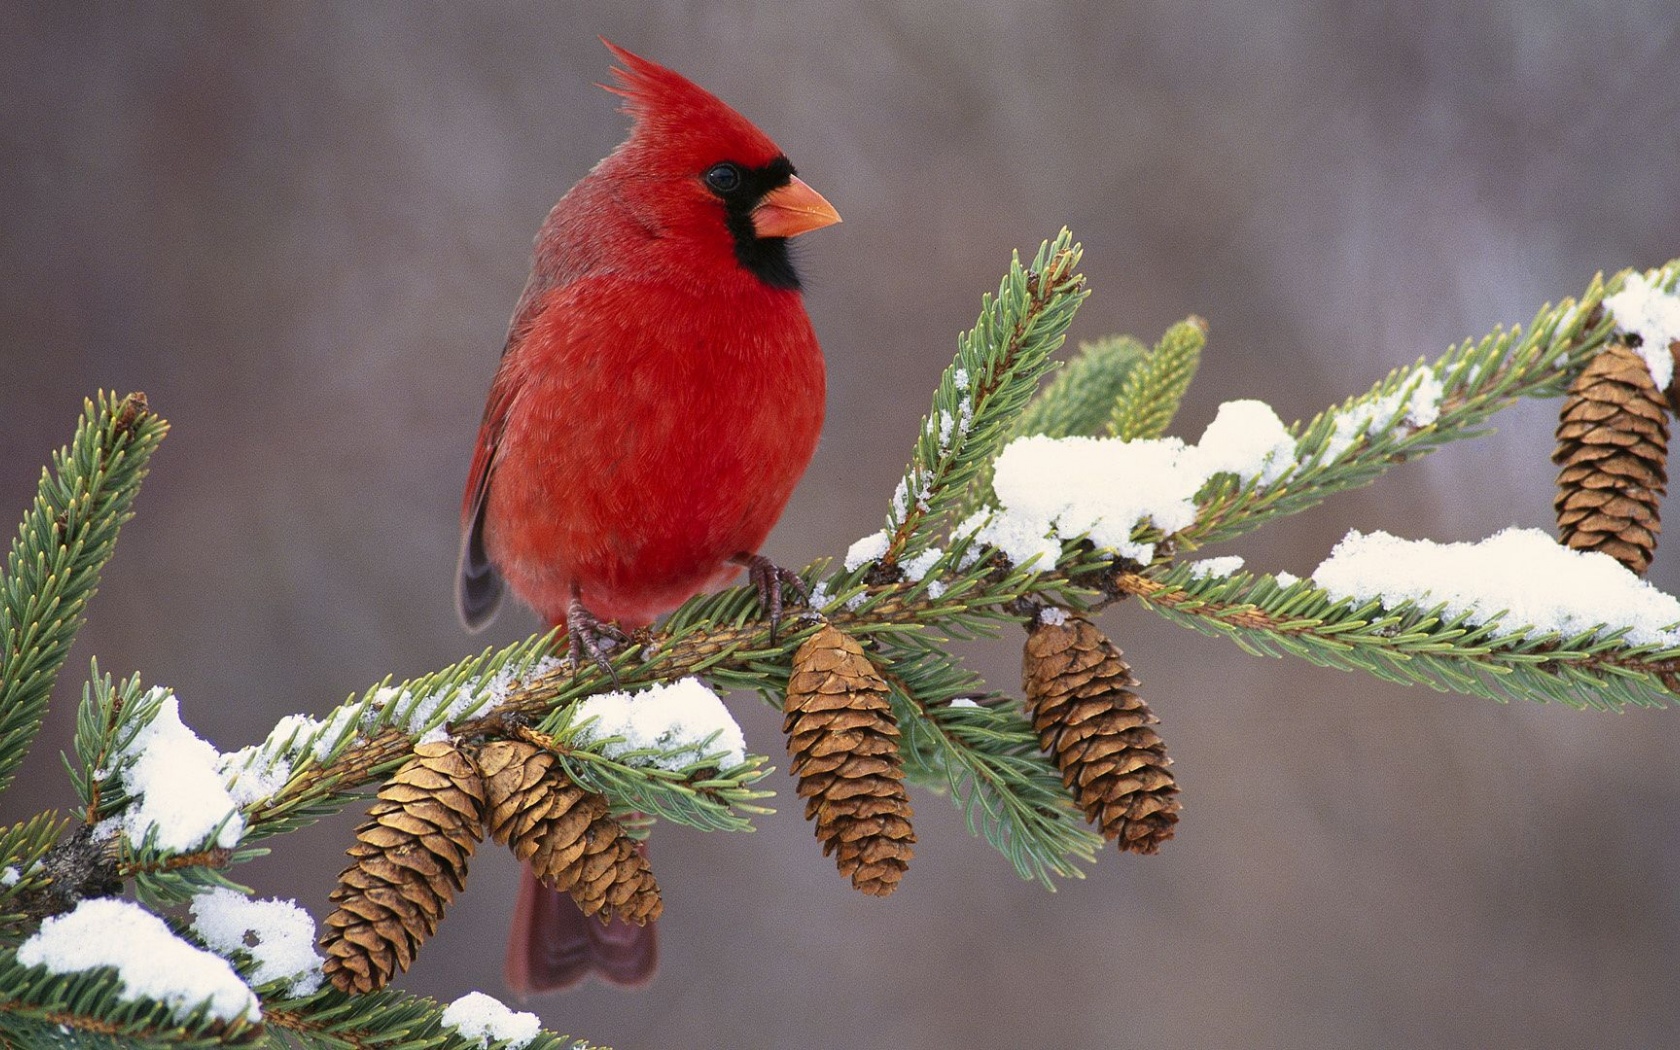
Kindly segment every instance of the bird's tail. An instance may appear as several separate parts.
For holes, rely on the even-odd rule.
[[[564,989],[577,983],[593,972],[612,984],[637,987],[651,980],[657,965],[657,934],[655,921],[639,926],[617,918],[605,923],[583,914],[568,896],[543,886],[526,866],[522,871],[521,885],[510,934],[504,976],[511,990],[521,997],[537,992]]]

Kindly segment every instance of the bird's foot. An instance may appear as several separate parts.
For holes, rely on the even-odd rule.
[[[578,592],[575,588],[567,610],[568,653],[574,672],[582,666],[582,659],[586,653],[603,672],[609,676],[616,687],[620,683],[607,655],[611,649],[629,642],[629,636],[613,623],[602,621],[585,607]]]
[[[736,556],[733,561],[747,568],[750,581],[757,591],[761,604],[768,610],[770,623],[770,639],[774,643],[782,617],[784,608],[783,587],[793,588],[801,603],[808,604],[810,600],[810,593],[797,573],[792,570],[778,566],[762,555],[754,554],[742,554]]]

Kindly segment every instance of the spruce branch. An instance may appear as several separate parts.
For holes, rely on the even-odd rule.
[[[1594,278],[1579,301],[1569,299],[1541,308],[1528,329],[1497,330],[1478,341],[1464,341],[1436,359],[1393,371],[1368,391],[1314,417],[1305,427],[1298,426],[1297,467],[1273,484],[1242,484],[1227,475],[1215,479],[1203,495],[1196,523],[1173,537],[1182,551],[1243,535],[1276,518],[1309,509],[1337,493],[1369,485],[1391,468],[1454,441],[1482,435],[1490,417],[1522,398],[1558,397],[1571,379],[1609,340],[1614,322],[1599,308],[1605,295],[1623,283],[1625,272],[1607,286],[1601,275]],[[1666,280],[1674,280],[1672,264]]]
[[[590,742],[592,747],[576,746],[575,738],[582,726],[568,726],[556,737],[523,728],[514,735],[554,753],[567,777],[585,789],[610,798],[621,809],[638,811],[706,831],[752,831],[751,816],[771,812],[755,802],[775,795],[773,791],[752,789],[772,771],[763,755],[748,755],[745,762],[719,769],[720,752],[713,752],[673,765],[671,759],[691,751],[690,747],[631,750],[608,758],[599,749],[620,742],[613,736]]]
[[[217,1018],[208,1003],[183,1012],[168,1004],[126,996],[117,971],[107,968],[61,974],[20,963],[14,950],[0,950],[0,1033],[20,1047],[95,1046],[198,1048],[255,1045],[262,1037],[261,1025],[241,1019],[229,1021]]]
[[[1041,704],[1030,722],[1020,700],[991,689],[950,653],[949,643],[1100,610],[1128,597],[1165,618],[1265,655],[1289,655],[1390,680],[1499,699],[1525,698],[1579,706],[1672,705],[1680,688],[1680,648],[1630,641],[1627,627],[1548,632],[1489,610],[1449,613],[1444,603],[1339,599],[1316,583],[1174,563],[1179,553],[1311,506],[1449,441],[1480,434],[1493,414],[1522,397],[1556,396],[1610,339],[1614,321],[1600,304],[1628,279],[1595,280],[1581,300],[1543,309],[1528,330],[1500,331],[1409,367],[1289,432],[1296,456],[1286,469],[1249,478],[1215,472],[1196,495],[1194,522],[1169,534],[1146,522],[1133,534],[1157,543],[1153,564],[1131,563],[1082,536],[1062,536],[1052,557],[1015,565],[962,514],[985,495],[994,462],[1010,436],[1093,434],[1107,425],[1139,442],[1165,432],[1201,350],[1202,328],[1193,320],[1175,327],[1150,351],[1122,337],[1085,345],[1053,383],[1041,383],[1084,291],[1078,248],[1065,231],[1025,266],[1017,259],[945,373],[874,557],[815,562],[801,573],[813,606],[773,636],[751,586],[696,597],[610,654],[610,669],[555,660],[553,638],[542,634],[399,684],[379,682],[320,717],[291,715],[255,746],[220,758],[244,830],[237,843],[170,850],[114,832],[138,802],[123,774],[137,736],[163,706],[163,693],[92,670],[68,766],[82,803],[83,827],[50,813],[0,831],[0,1036],[49,1039],[57,1029],[139,1045],[205,1045],[227,1039],[305,1046],[463,1046],[434,1004],[387,991],[349,997],[332,990],[294,998],[265,989],[265,1029],[123,1000],[108,973],[54,976],[18,964],[15,949],[37,919],[130,884],[156,910],[227,882],[226,871],[263,851],[254,844],[301,828],[378,790],[409,820],[431,813],[436,787],[410,763],[448,752],[471,758],[515,739],[607,820],[608,805],[713,830],[751,830],[770,768],[761,755],[728,764],[713,741],[619,751],[577,713],[584,698],[699,675],[717,689],[757,692],[781,708],[797,651],[820,630],[841,632],[878,673],[874,707],[889,712],[911,786],[950,794],[970,825],[1030,880],[1078,877],[1101,843],[1069,796],[1068,774],[1042,749],[1059,707]],[[77,433],[87,453],[62,453],[59,473],[104,495],[66,498],[63,526],[35,521],[52,502],[49,482],[21,532],[5,577],[7,748],[28,750],[30,697],[51,683],[69,636],[164,424],[142,408],[102,402]],[[455,835],[465,842],[482,832],[465,813]],[[1661,288],[1674,287],[1679,261],[1656,275]],[[454,787],[471,794],[470,768]]]
[[[1093,341],[1080,343],[1077,353],[1056,371],[1040,393],[1026,407],[1009,430],[1009,439],[1036,434],[1055,437],[1098,434],[1116,412],[1123,391],[1132,383],[1132,375],[1150,354],[1150,348],[1129,335],[1112,335]]]
[[[122,526],[131,517],[133,502],[153,454],[167,432],[167,423],[151,412],[144,395],[136,392],[121,398],[103,393],[85,403],[82,419],[70,444],[53,454],[51,470],[44,469],[36,497],[11,545],[0,584],[0,793],[6,788],[27,753],[45,715],[49,696]]]
[[[1003,446],[1013,421],[1029,403],[1087,292],[1083,276],[1076,271],[1083,251],[1065,227],[1053,240],[1044,243],[1028,266],[1015,255],[995,297],[984,295],[977,325],[959,338],[958,353],[941,377],[930,414],[922,421],[909,466],[895,491],[886,522],[886,548],[879,561],[884,572],[912,559],[926,548],[932,535],[928,523],[937,523],[958,505],[968,485]]]
[[[1107,428],[1108,433],[1123,440],[1160,437],[1176,416],[1181,401],[1195,375],[1206,340],[1207,323],[1195,316],[1169,327],[1155,347],[1130,368],[1111,408]]]
[[[49,862],[55,860],[55,851],[70,832],[69,820],[50,810],[0,830],[0,857],[6,864],[0,871],[0,944],[13,947],[25,934],[29,923],[68,905],[57,901],[55,891],[64,889]]]
[[[327,986],[309,995],[289,998],[277,997],[264,1000],[264,1020],[271,1044],[326,1050],[481,1050],[483,1044],[476,1038],[468,1039],[443,1023],[445,1004],[390,988],[352,996]],[[580,1039],[544,1031],[527,1044],[526,1050],[592,1050],[592,1045]],[[506,1045],[492,1042],[492,1048]]]
[[[888,651],[895,672],[888,676],[894,708],[904,735],[903,749],[911,782],[948,792],[963,813],[970,834],[982,837],[1009,861],[1019,877],[1055,890],[1055,878],[1084,878],[1080,863],[1092,864],[1103,839],[1088,830],[1017,701],[986,689],[982,680],[935,652],[908,653]]]
[[[1447,616],[1441,606],[1426,607],[1410,601],[1387,607],[1374,600],[1335,599],[1308,580],[1282,585],[1271,575],[1197,576],[1190,566],[1180,566],[1159,575],[1118,572],[1111,584],[1170,621],[1210,635],[1226,637],[1253,655],[1299,657],[1317,665],[1367,673],[1382,679],[1507,701],[1514,699],[1553,701],[1580,708],[1615,709],[1625,705],[1667,707],[1680,701],[1680,648],[1627,644],[1624,630],[1588,630],[1569,637],[1504,622],[1502,615],[1475,625],[1467,614]]]

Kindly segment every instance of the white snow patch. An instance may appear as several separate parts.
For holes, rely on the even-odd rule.
[[[914,557],[902,563],[901,568],[906,579],[912,582],[920,582],[945,553],[940,548],[930,547]]]
[[[1300,582],[1300,577],[1287,571],[1279,571],[1272,575],[1277,585],[1282,588],[1290,587]]]
[[[19,870],[14,866],[7,866],[0,870],[0,886],[9,887],[15,886],[20,880],[22,876]]]
[[[1228,576],[1240,570],[1245,562],[1241,556],[1225,556],[1194,561],[1187,564],[1191,577],[1196,579],[1218,576]]]
[[[222,755],[217,767],[232,798],[242,807],[273,797],[289,780],[303,743],[316,738],[324,726],[316,720],[305,715],[289,715],[280,719],[262,743]]]
[[[44,920],[40,928],[18,948],[17,960],[27,966],[44,966],[54,974],[79,973],[107,966],[117,971],[121,986],[119,997],[125,1001],[148,1000],[166,1004],[181,1018],[206,1002],[212,1016],[224,1021],[260,1021],[261,1013],[257,998],[226,960],[176,937],[161,919],[131,902],[109,897],[82,900],[73,911]]]
[[[810,588],[810,598],[808,610],[814,613],[818,613],[826,609],[833,600],[833,596],[828,589],[825,581],[818,581]]]
[[[586,698],[575,708],[574,725],[596,719],[581,730],[578,740],[586,743],[620,736],[623,740],[602,746],[601,753],[611,759],[632,751],[655,749],[669,753],[665,756],[639,757],[633,761],[678,770],[699,760],[704,754],[722,752],[716,760],[720,768],[727,769],[745,762],[744,734],[720,698],[696,677],[687,677],[674,682],[655,685],[639,693],[611,692]],[[718,736],[708,744],[704,741],[715,732]]]
[[[1038,619],[1040,623],[1048,625],[1057,626],[1065,624],[1068,618],[1067,610],[1057,606],[1045,606],[1039,610]]]
[[[475,991],[453,1001],[443,1010],[442,1025],[455,1029],[464,1039],[477,1039],[479,1047],[488,1048],[494,1040],[507,1043],[510,1050],[519,1050],[534,1040],[540,1031],[540,1021],[533,1012],[516,1012],[492,996]]]
[[[847,571],[853,571],[872,561],[876,560],[886,553],[890,539],[885,529],[863,537],[850,545],[845,555],[844,566]]]
[[[1294,440],[1271,408],[1259,401],[1227,402],[1195,446],[1174,438],[1125,441],[1111,438],[1030,436],[1010,442],[996,462],[993,485],[1002,509],[978,530],[977,538],[1000,550],[1017,565],[1037,556],[1041,569],[1054,564],[1064,542],[1086,534],[1096,545],[1142,563],[1152,560],[1154,545],[1130,540],[1134,529],[1147,522],[1169,535],[1193,524],[1197,510],[1193,498],[1215,473],[1232,473],[1242,480],[1274,480],[1293,466]]]
[[[1659,289],[1651,275],[1630,274],[1621,291],[1604,299],[1604,305],[1614,316],[1617,327],[1626,332],[1638,335],[1641,341],[1638,351],[1644,359],[1659,390],[1666,390],[1673,379],[1674,362],[1669,347],[1670,342],[1680,339],[1680,296]]]
[[[294,902],[275,899],[254,900],[226,887],[211,889],[192,898],[193,930],[215,953],[227,958],[239,951],[247,952],[255,965],[250,980],[260,986],[273,981],[288,981],[287,994],[294,997],[312,994],[322,985],[322,958],[315,952],[316,926],[308,912]]]
[[[981,510],[971,514],[952,529],[950,539],[952,546],[958,546],[975,538],[988,522],[991,516],[989,511]],[[986,552],[985,543],[971,543],[964,551],[957,564],[957,569],[965,571],[974,565]]]
[[[158,847],[177,854],[199,847],[221,826],[214,844],[228,849],[238,844],[245,824],[237,803],[224,785],[220,767],[222,754],[181,723],[178,699],[170,692],[154,686],[151,695],[165,695],[154,719],[138,732],[119,758],[126,763],[120,775],[126,791],[135,800],[124,816],[124,829],[131,841],[138,843],[154,831]]]
[[[1486,624],[1504,611],[1502,623],[1512,631],[1527,625],[1542,633],[1556,632],[1566,637],[1602,624],[1609,629],[1629,628],[1626,640],[1634,644],[1680,645],[1680,600],[1658,590],[1604,553],[1571,551],[1540,530],[1510,528],[1477,542],[1445,543],[1404,540],[1383,532],[1364,534],[1352,530],[1313,573],[1313,580],[1334,598],[1379,599],[1388,607],[1411,601],[1427,606],[1443,603],[1448,617],[1465,614],[1471,624]]]
[[[316,762],[325,762],[335,747],[345,739],[356,735],[377,716],[372,704],[365,708],[358,702],[344,704],[330,713],[321,724],[321,729],[309,752]]]
[[[1379,434],[1387,427],[1409,427],[1415,429],[1430,425],[1438,419],[1444,387],[1440,378],[1432,369],[1424,368],[1415,373],[1410,380],[1388,394],[1368,401],[1359,402],[1334,417],[1334,432],[1321,458],[1323,462],[1331,462],[1339,458],[1351,448],[1362,434],[1368,436]]]
[[[1204,431],[1196,447],[1201,469],[1210,477],[1215,473],[1230,472],[1245,480],[1257,478],[1264,483],[1275,481],[1294,464],[1297,443],[1274,410],[1264,402],[1252,399],[1242,399],[1221,403],[1215,418]]]
[[[485,715],[504,704],[512,693],[527,680],[552,671],[560,663],[555,657],[544,656],[525,669],[503,666],[486,680],[481,676],[471,677],[452,688],[441,687],[419,697],[407,688],[384,687],[375,692],[374,707],[394,707],[396,714],[395,724],[422,742],[439,739],[437,731],[450,724]]]
[[[973,699],[969,697],[957,697],[952,699],[949,706],[953,708],[978,708],[980,705]]]

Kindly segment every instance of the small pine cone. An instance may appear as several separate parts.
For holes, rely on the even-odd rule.
[[[644,852],[611,816],[605,798],[586,791],[565,777],[550,751],[524,741],[496,740],[481,746],[476,757],[486,783],[486,826],[495,841],[508,845],[520,860],[528,862],[537,878],[556,890],[567,892],[586,915],[599,915],[603,922],[616,916],[640,926],[658,917],[664,904]]]
[[[1667,418],[1664,395],[1658,390],[1642,357],[1633,349],[1618,344],[1609,346],[1593,358],[1571,386],[1560,415],[1553,460],[1560,468],[1554,502],[1561,541],[1571,549],[1604,551],[1636,573],[1644,573],[1652,558],[1660,529],[1659,507],[1666,485]]]
[[[408,969],[423,942],[435,931],[445,908],[465,883],[468,862],[482,836],[485,797],[483,782],[470,757],[449,742],[416,745],[413,755],[382,789],[347,854],[353,859],[330,896],[339,906],[325,921],[327,931],[321,941],[326,976],[341,992],[366,993],[386,986],[395,971]]]
[[[835,854],[837,867],[861,891],[881,898],[894,892],[912,856],[915,838],[898,747],[899,730],[892,716],[886,684],[854,638],[826,624],[796,651],[786,699],[784,725],[791,759],[790,772],[799,777],[797,793],[806,800],[805,819],[816,821],[815,833],[823,843],[824,855]]]
[[[1152,855],[1174,834],[1181,806],[1163,741],[1151,726],[1159,721],[1132,689],[1137,684],[1119,650],[1088,619],[1068,613],[1062,623],[1034,622],[1024,648],[1023,676],[1029,714],[1045,751],[1053,756],[1086,819],[1124,851]]]

